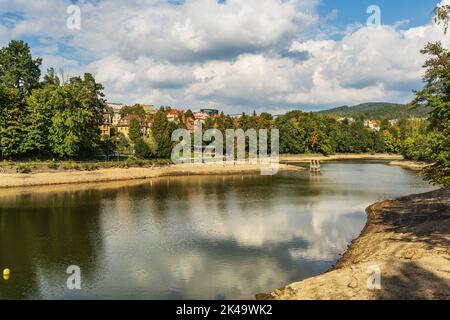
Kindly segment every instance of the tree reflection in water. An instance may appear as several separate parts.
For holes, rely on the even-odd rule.
[[[14,274],[8,282],[0,281],[0,298],[98,298],[209,299],[252,298],[255,293],[267,291],[326,271],[359,233],[365,224],[364,208],[379,199],[430,190],[430,186],[408,171],[378,163],[357,162],[324,164],[320,176],[311,177],[309,172],[285,173],[273,177],[254,175],[162,178],[143,182],[125,182],[109,186],[90,185],[86,188],[60,187],[65,191],[42,193],[29,192],[0,197],[0,266],[10,266]],[[82,291],[70,291],[66,289],[66,268],[71,264],[80,265],[82,272]]]

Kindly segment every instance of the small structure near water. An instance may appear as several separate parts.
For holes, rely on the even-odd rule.
[[[321,171],[321,167],[320,160],[310,160],[310,171],[313,172],[319,172]]]

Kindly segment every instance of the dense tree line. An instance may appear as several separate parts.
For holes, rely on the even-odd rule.
[[[363,118],[352,120],[347,119],[342,121],[333,116],[313,113],[306,113],[299,111],[293,111],[275,119],[269,114],[265,113],[260,115],[248,115],[244,114],[238,119],[233,119],[228,116],[221,115],[220,117],[207,119],[204,130],[215,128],[223,132],[227,129],[272,129],[280,129],[280,153],[287,154],[320,153],[328,155],[338,153],[399,153],[410,154],[412,158],[419,159],[425,157],[416,150],[416,143],[427,140],[427,122],[417,118],[404,118],[393,124],[386,119],[377,119],[380,124],[380,130],[374,130],[367,127]],[[424,153],[426,148],[422,148]]]
[[[47,75],[40,82],[40,71],[41,59],[33,59],[27,44],[21,41],[12,41],[8,46],[0,50],[0,157],[6,159],[55,157],[63,159],[72,158],[87,158],[95,154],[102,145],[99,128],[102,123],[104,103],[102,91],[103,87],[95,81],[92,75],[86,73],[83,78],[75,76],[63,84],[53,70],[49,70]]]
[[[99,128],[102,124],[105,105],[102,85],[97,83],[91,74],[86,74],[82,77],[74,77],[62,82],[51,68],[41,80],[41,59],[33,59],[27,44],[21,41],[12,41],[8,46],[0,50],[0,159],[40,158],[77,159],[88,159],[100,154],[107,155],[117,152],[140,158],[169,158],[174,144],[171,140],[172,132],[178,128],[186,128],[188,121],[193,121],[194,114],[189,110],[180,116],[178,122],[170,122],[167,118],[168,107],[163,107],[151,117],[152,127],[142,131],[142,122],[149,116],[141,105],[122,108],[121,117],[130,116],[128,137],[113,130],[111,137],[101,137]],[[422,52],[430,57],[425,64],[426,72],[424,78],[425,88],[417,93],[413,105],[432,110],[427,121],[416,118],[404,118],[394,125],[386,119],[379,118],[380,130],[369,129],[365,126],[363,116],[342,121],[332,115],[293,111],[275,119],[268,113],[244,115],[236,119],[224,114],[206,119],[203,130],[214,128],[224,132],[228,129],[271,129],[276,128],[280,130],[280,152],[289,154],[310,153],[400,153],[409,159],[430,161],[435,164],[425,172],[430,180],[446,185],[450,184],[449,172],[450,162],[450,53],[439,43],[429,43]],[[450,7],[444,9],[450,11]]]
[[[428,43],[421,52],[428,57],[424,65],[425,71],[423,78],[425,86],[421,91],[416,92],[416,98],[413,103],[415,106],[425,106],[432,109],[429,117],[430,123],[426,131],[426,137],[416,144],[415,148],[422,148],[427,150],[424,158],[435,163],[425,171],[427,178],[432,181],[449,186],[450,184],[450,51],[444,47],[440,41]],[[437,6],[435,13],[435,21],[439,24],[443,25],[444,31],[447,34],[450,17],[450,5]]]

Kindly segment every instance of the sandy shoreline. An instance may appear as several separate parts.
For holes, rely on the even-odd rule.
[[[27,174],[23,174],[8,172],[0,173],[0,188],[6,188],[73,184],[96,183],[145,179],[167,176],[211,175],[240,174],[249,174],[261,172],[261,165],[240,164],[232,165],[203,165],[187,164],[185,165],[176,165],[157,167],[104,168],[100,168],[92,171],[62,170],[40,169],[35,172]],[[288,164],[290,163],[308,163],[312,159],[323,161],[352,160],[402,160],[402,156],[385,154],[343,154],[328,156],[310,154],[312,155],[284,155],[280,156],[280,171],[294,171],[305,170],[304,168]]]
[[[357,160],[389,160],[394,161],[399,160],[403,160],[403,156],[399,155],[387,154],[338,154],[334,155],[326,156],[319,154],[308,154],[304,155],[280,155],[280,162],[285,163],[309,163],[310,160],[319,160],[324,162],[329,161],[334,161]]]
[[[282,155],[279,162],[288,164],[291,163],[303,163],[308,164],[312,160],[318,160],[322,162],[336,161],[367,160],[379,160],[390,161],[386,164],[392,166],[397,166],[416,171],[420,171],[431,165],[430,163],[419,161],[405,160],[402,155],[386,154],[341,154],[326,156],[318,154],[312,155]]]
[[[388,165],[395,166],[397,166],[416,171],[420,171],[431,165],[429,163],[416,161],[402,160],[397,160],[389,163]]]
[[[184,164],[182,165],[174,165],[162,167],[103,168],[93,171],[67,171],[41,172],[26,174],[12,173],[14,174],[0,174],[0,188],[11,188],[40,186],[93,183],[101,183],[119,181],[127,181],[148,179],[169,176],[211,175],[224,175],[261,173],[261,168],[268,168],[267,165],[237,164],[235,165],[206,165]],[[283,164],[279,164],[279,171],[300,171],[304,168]]]
[[[270,293],[257,295],[257,299],[296,300],[304,300],[391,299],[450,299],[450,188],[443,189],[419,195],[414,195],[394,200],[381,201],[367,208],[368,221],[362,233],[349,247],[336,266],[326,273],[288,286]],[[368,269],[377,266],[381,272],[381,290],[371,290],[367,289]]]

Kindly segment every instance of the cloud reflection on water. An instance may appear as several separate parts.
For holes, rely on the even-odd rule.
[[[338,164],[325,164],[322,175],[313,177],[306,173],[284,174],[274,177],[248,176],[163,178],[139,185],[103,190],[68,191],[37,196],[32,194],[3,198],[0,210],[0,227],[23,236],[13,247],[15,254],[3,245],[13,236],[11,232],[0,232],[0,261],[10,261],[12,266],[23,270],[6,290],[0,288],[0,297],[55,298],[118,298],[191,299],[251,298],[255,293],[270,290],[291,282],[315,275],[328,269],[345,249],[350,241],[358,235],[365,223],[364,209],[376,199],[429,190],[429,186],[409,171],[380,164]],[[66,278],[65,266],[78,262],[83,270],[83,290],[79,292],[67,291],[64,286]]]

